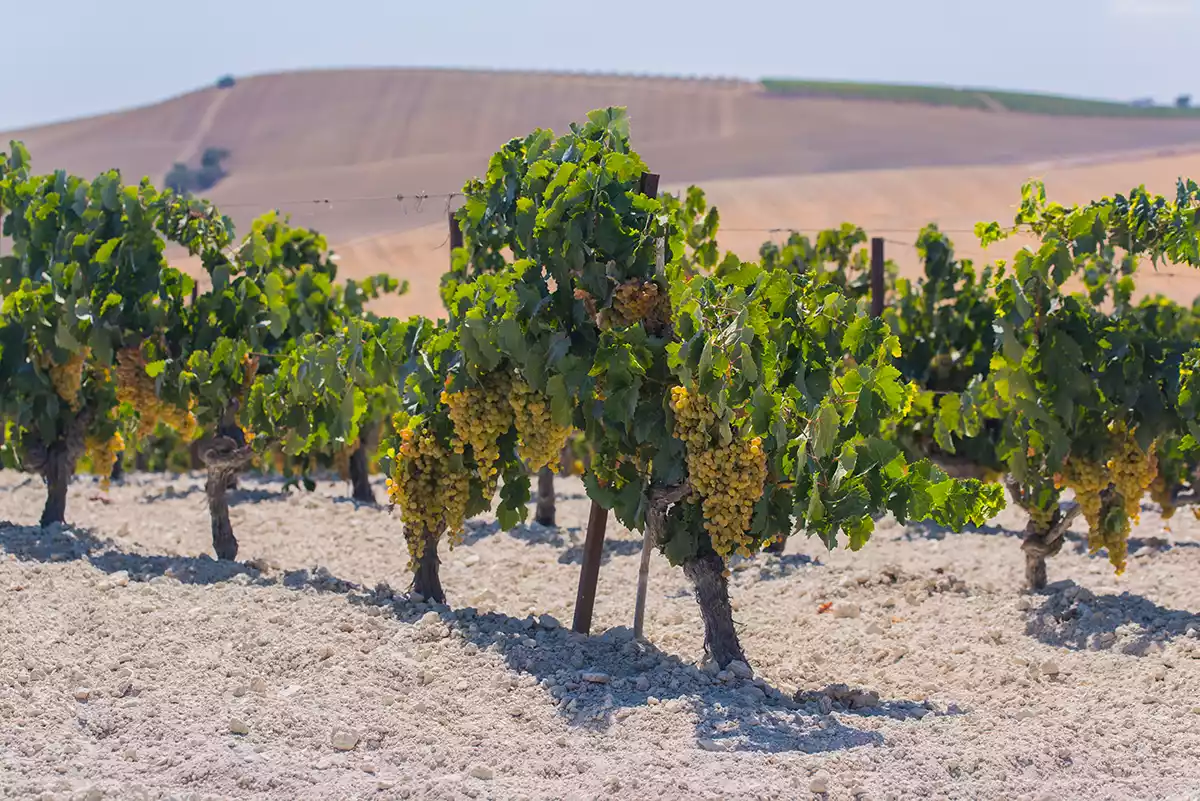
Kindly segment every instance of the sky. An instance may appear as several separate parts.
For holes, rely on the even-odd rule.
[[[1191,67],[1195,41],[1200,40],[1200,0],[664,0],[606,0],[602,3],[520,0],[337,0],[202,0],[62,0],[13,3],[3,9],[4,43],[0,48],[0,130],[140,106],[210,84],[225,73],[238,76],[297,69],[364,66],[402,66],[564,70],[756,78],[771,77],[922,83],[1048,92],[1124,100],[1151,96],[1164,103],[1183,93],[1200,95],[1200,74]]]

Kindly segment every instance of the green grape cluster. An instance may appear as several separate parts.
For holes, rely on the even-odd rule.
[[[1151,483],[1149,490],[1151,498],[1161,509],[1161,516],[1164,521],[1172,519],[1177,509],[1174,500],[1174,493],[1160,472]]]
[[[1118,575],[1124,572],[1127,559],[1127,540],[1133,524],[1139,520],[1141,500],[1157,474],[1157,464],[1153,449],[1143,450],[1127,428],[1119,424],[1110,427],[1111,439],[1106,450],[1108,457],[1103,463],[1084,459],[1068,458],[1061,477],[1061,483],[1072,488],[1089,527],[1089,551],[1094,554],[1105,548]],[[1106,499],[1104,493],[1111,489],[1116,494]]]
[[[111,473],[119,455],[126,447],[122,436],[119,432],[106,439],[90,436],[85,437],[85,458],[90,468],[91,473],[100,477],[99,483],[102,490],[108,491],[110,484]]]
[[[192,438],[198,424],[193,412],[183,410],[173,404],[164,402],[158,395],[154,380],[146,373],[146,363],[140,348],[135,345],[118,351],[116,373],[117,380],[116,393],[119,403],[130,405],[138,415],[138,437],[150,437],[160,422],[177,432],[185,438]]]
[[[455,430],[454,451],[463,455],[466,445],[470,446],[488,497],[494,492],[498,482],[499,439],[513,424],[513,408],[509,398],[511,379],[507,374],[497,370],[485,377],[478,385],[453,393],[442,391],[441,400],[448,408]]]
[[[68,404],[72,411],[78,412],[82,406],[81,393],[83,378],[84,363],[88,355],[88,349],[84,348],[81,352],[72,354],[64,364],[52,364],[49,369],[51,381],[57,395]]]
[[[461,533],[466,514],[470,491],[470,475],[464,470],[455,467],[452,462],[453,451],[428,431],[417,433],[404,427],[399,433],[401,444],[395,458],[393,475],[385,481],[389,500],[400,507],[410,557],[414,564],[423,556],[427,534],[446,531],[454,538]]]
[[[511,382],[509,390],[509,400],[515,425],[519,435],[518,454],[531,471],[536,471],[548,466],[556,472],[559,468],[560,455],[571,431],[571,427],[556,425],[552,418],[549,399],[542,393],[532,389],[524,380],[516,379]]]
[[[672,387],[671,403],[675,416],[675,436],[686,444],[688,474],[693,490],[700,495],[705,525],[715,551],[722,556],[735,552],[745,557],[751,556],[755,541],[748,533],[753,517],[754,504],[763,496],[766,477],[766,456],[759,437],[743,438],[736,436],[726,445],[719,444],[710,433],[716,421],[716,414],[710,401],[705,396],[693,396],[685,387]]]
[[[599,314],[597,321],[602,328],[631,326],[641,322],[650,332],[659,332],[670,320],[670,297],[655,282],[632,279],[617,286],[613,293],[612,306]]]

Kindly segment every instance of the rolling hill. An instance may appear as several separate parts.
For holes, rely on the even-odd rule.
[[[561,129],[593,108],[614,104],[629,107],[635,146],[668,187],[704,184],[724,213],[727,246],[751,253],[773,228],[815,228],[849,219],[901,241],[912,241],[920,224],[936,219],[949,228],[965,228],[980,218],[1006,218],[1024,178],[1045,175],[1055,196],[1070,200],[1123,190],[1143,180],[1162,192],[1176,176],[1200,164],[1189,152],[1200,149],[1200,118],[1104,118],[1043,115],[862,98],[782,95],[750,82],[589,75],[410,69],[300,71],[241,79],[230,89],[207,88],[141,108],[9,133],[31,147],[35,169],[63,168],[88,175],[116,166],[130,179],[147,175],[159,182],[174,162],[195,162],[208,147],[228,149],[228,177],[205,193],[240,224],[272,207],[326,233],[350,275],[387,270],[409,278],[415,290],[391,311],[437,313],[436,278],[446,263],[445,198],[485,167],[488,156],[506,140],[540,126]]]

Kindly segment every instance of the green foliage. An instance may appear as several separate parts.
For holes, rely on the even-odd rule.
[[[118,411],[111,374],[117,350],[176,324],[181,310],[175,300],[192,290],[192,279],[166,265],[160,231],[170,217],[171,200],[144,181],[138,186],[124,186],[117,171],[107,171],[91,182],[62,172],[40,176],[31,174],[29,153],[15,141],[9,154],[0,160],[0,207],[7,211],[2,231],[12,242],[11,254],[0,259],[0,414],[15,435],[6,439],[7,448],[46,448],[69,437],[108,440],[116,433]]]
[[[892,364],[897,341],[825,274],[772,263],[767,266],[715,259],[706,246],[717,226],[694,193],[684,202],[651,199],[638,191],[646,167],[628,145],[628,122],[622,109],[606,109],[558,139],[545,130],[509,143],[492,159],[485,179],[469,183],[460,217],[465,243],[441,289],[463,355],[453,381],[470,383],[499,370],[519,376],[547,396],[559,419],[583,430],[594,455],[586,483],[589,494],[632,528],[642,528],[656,492],[689,482],[684,446],[674,435],[669,400],[672,386],[695,388],[718,410],[716,439],[760,437],[770,465],[770,480],[755,508],[751,537],[759,545],[796,526],[820,535],[832,546],[841,532],[860,548],[873,528],[872,515],[888,509],[902,519],[933,519],[955,527],[987,518],[1001,505],[999,488],[952,480],[928,463],[909,464],[898,448],[882,439],[881,423],[905,404],[906,390]],[[674,511],[660,544],[674,562],[710,547],[694,511]],[[671,305],[630,323],[619,307],[619,288],[650,286]],[[864,238],[849,228],[818,244],[819,259],[832,253],[843,269],[855,263],[850,250]],[[522,520],[527,492],[499,499],[502,524]],[[711,275],[698,274],[695,265],[717,265]]]

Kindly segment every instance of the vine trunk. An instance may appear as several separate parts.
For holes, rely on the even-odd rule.
[[[441,531],[422,531],[420,535],[424,541],[420,558],[415,561],[414,570],[413,591],[419,594],[427,600],[442,604],[446,603],[446,597],[440,581],[440,559],[438,553],[438,545],[441,538]]]
[[[729,596],[724,560],[715,553],[709,553],[683,562],[684,575],[692,582],[705,626],[705,651],[722,669],[734,661],[746,661],[734,624]]]
[[[535,513],[535,521],[539,524],[551,527],[556,526],[556,504],[554,480],[554,472],[548,467],[542,467],[538,474],[538,480]]]

